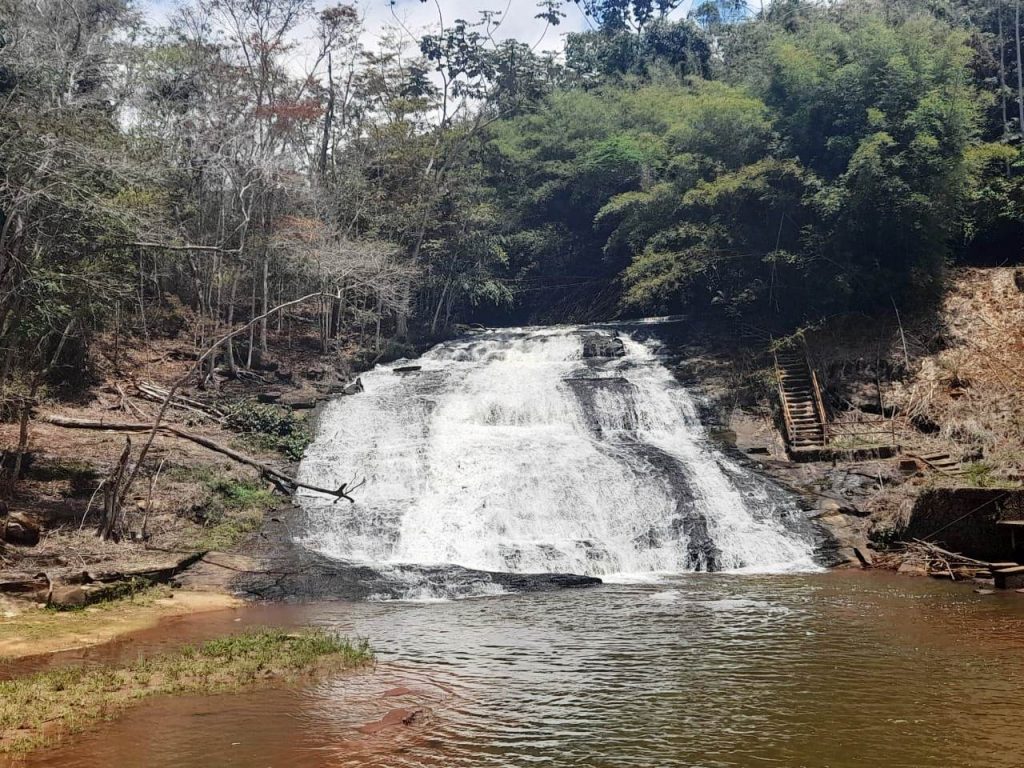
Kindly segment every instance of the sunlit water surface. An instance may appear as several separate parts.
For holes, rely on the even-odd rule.
[[[253,623],[315,623],[369,639],[378,652],[378,667],[296,690],[153,702],[27,763],[70,768],[133,766],[189,768],[271,766],[459,766],[728,767],[768,766],[948,768],[952,766],[1015,767],[1024,764],[1024,735],[1016,705],[1024,669],[1024,594],[976,595],[968,587],[897,577],[834,573],[769,576],[691,575],[657,583],[604,586],[596,589],[423,604],[378,603],[259,607],[178,621],[129,643],[85,654],[85,658],[132,657],[155,646],[210,636]],[[423,722],[382,728],[373,724],[396,708],[425,711]]]

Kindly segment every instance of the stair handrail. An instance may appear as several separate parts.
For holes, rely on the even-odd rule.
[[[829,429],[824,409],[823,399],[819,385],[815,369],[811,366],[808,358],[807,362],[811,375],[814,392],[816,408],[822,428],[823,443],[827,446],[830,440]]]

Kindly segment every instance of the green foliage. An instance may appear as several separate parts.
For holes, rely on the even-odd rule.
[[[967,464],[963,467],[967,483],[972,486],[981,488],[990,487],[993,483],[992,473],[993,469],[991,465],[984,462],[974,462]]]
[[[259,529],[263,523],[264,513],[277,505],[277,499],[263,484],[210,474],[204,481],[211,494],[198,517],[204,528],[200,536],[188,544],[200,550],[226,551],[239,542],[248,534]]]
[[[307,425],[295,416],[292,411],[270,404],[263,404],[251,399],[246,399],[234,403],[226,408],[225,425],[230,429],[243,434],[256,446],[265,450],[276,450],[295,461],[299,461],[313,438]]]
[[[571,79],[531,113],[492,126],[487,158],[496,187],[512,213],[507,260],[516,278],[555,283],[563,275],[598,278],[622,287],[622,311],[641,313],[705,308],[783,331],[823,315],[905,301],[927,301],[936,294],[957,244],[1020,221],[1021,185],[1012,176],[1018,161],[1017,149],[980,141],[987,99],[971,72],[975,54],[968,33],[924,3],[907,3],[895,14],[865,0],[847,0],[832,7],[794,0],[773,5],[762,19],[741,21],[743,9],[726,3],[704,4],[697,15],[721,39],[720,81],[681,77],[664,70],[600,69],[591,55],[583,88]],[[601,43],[610,51],[636,33],[622,7]]]

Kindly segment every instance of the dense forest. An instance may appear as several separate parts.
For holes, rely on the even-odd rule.
[[[126,0],[0,0],[0,385],[10,394],[82,377],[94,338],[111,333],[143,340],[179,322],[200,350],[233,328],[244,328],[208,362],[236,372],[260,364],[281,321],[273,308],[300,297],[323,350],[402,349],[406,340],[440,337],[458,323],[581,319],[682,312],[780,332],[835,314],[925,303],[940,293],[948,264],[1016,262],[1024,234],[1024,77],[1020,0],[778,0],[761,4],[723,0],[683,6],[678,0],[520,0],[462,21],[443,17],[424,35],[396,22],[372,50],[363,44],[361,11],[347,4],[323,8],[308,0],[186,0],[162,27],[148,26],[142,8]],[[582,13],[586,31],[567,33],[559,52],[501,35],[504,19],[525,13],[554,28]]]

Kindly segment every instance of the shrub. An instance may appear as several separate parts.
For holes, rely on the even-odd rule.
[[[262,404],[248,398],[228,406],[226,420],[227,427],[246,436],[248,443],[262,450],[276,450],[292,460],[297,461],[301,459],[304,451],[311,441],[312,437],[309,428],[290,411],[270,404]]]

